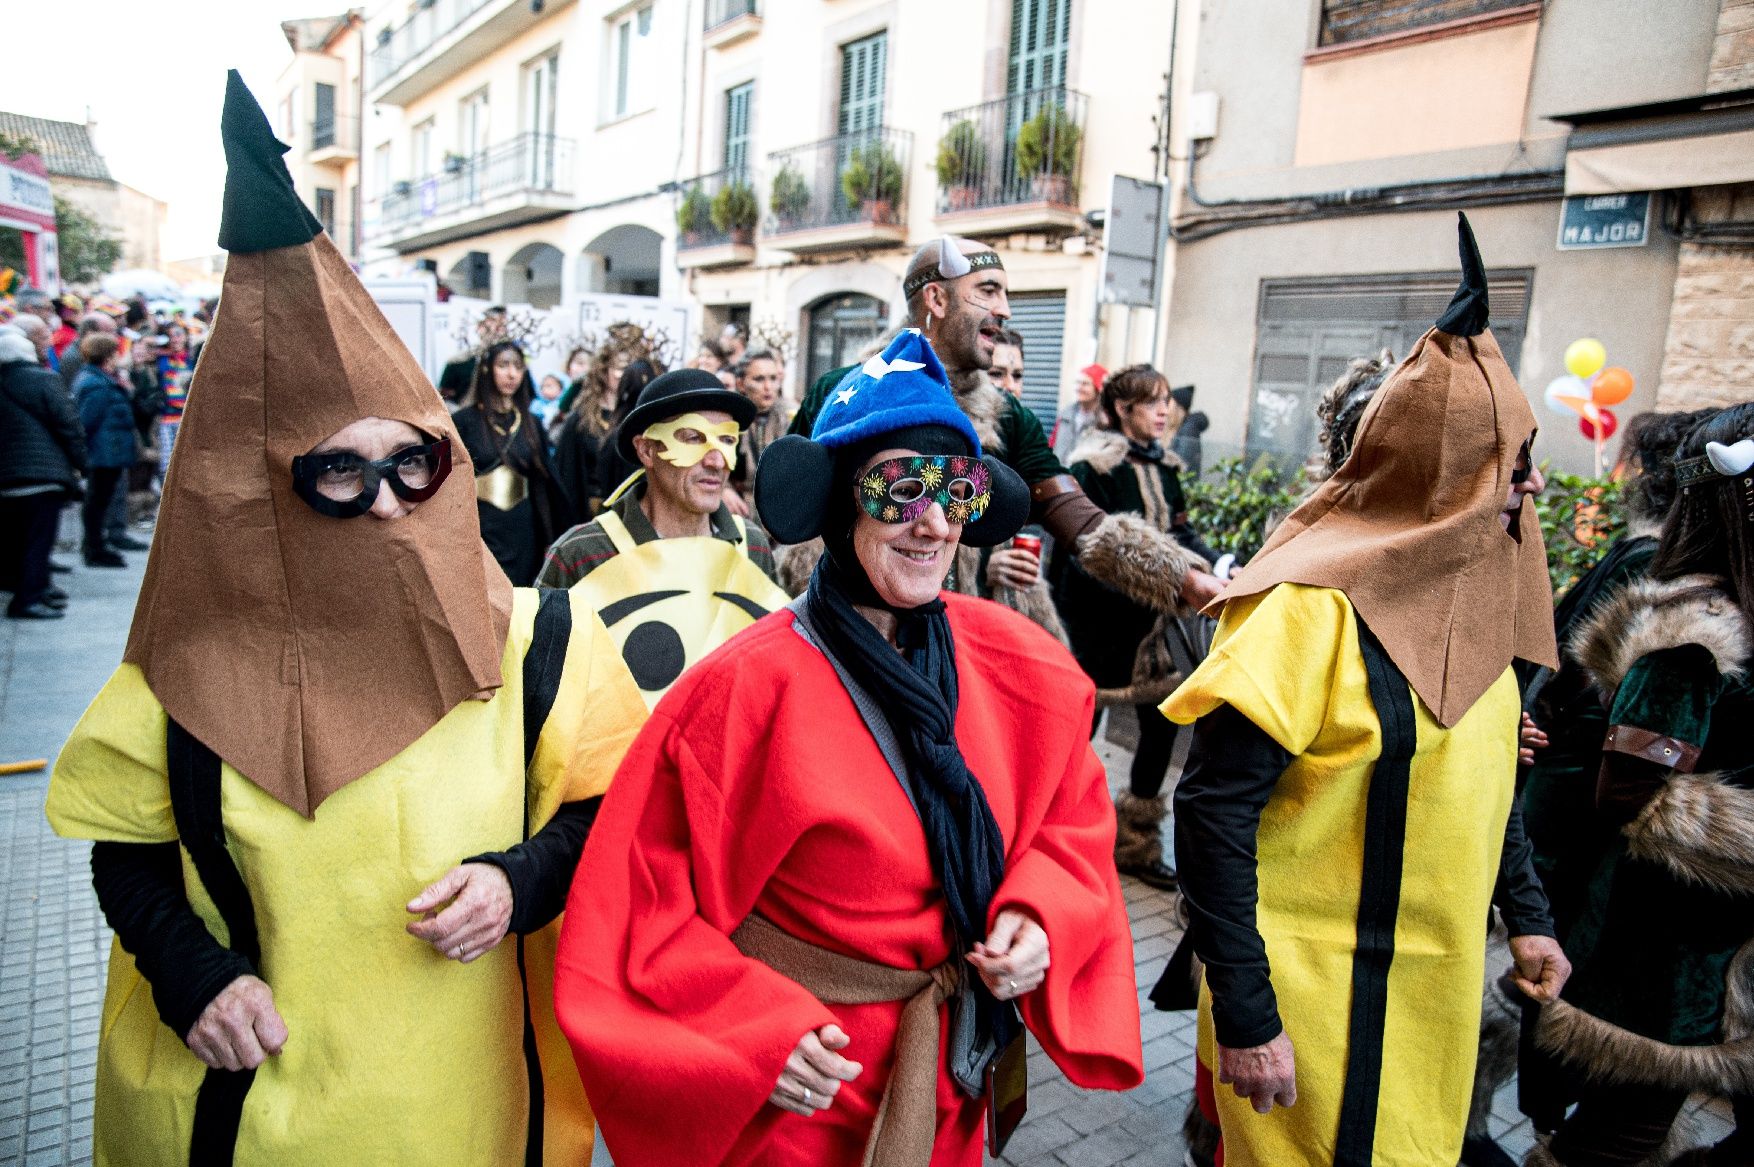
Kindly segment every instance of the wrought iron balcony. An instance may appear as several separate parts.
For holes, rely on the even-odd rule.
[[[399,25],[379,27],[368,58],[366,84],[372,104],[404,105],[490,55],[574,1],[550,0],[535,5],[528,0],[417,0],[415,7]]]
[[[317,163],[332,161],[348,161],[358,156],[358,119],[350,116],[335,115],[325,119],[317,119],[310,122],[307,143],[310,160]]]
[[[763,191],[758,176],[745,168],[720,171],[682,184],[676,210],[678,264],[683,267],[721,267],[750,262],[755,257],[754,236],[761,219]]]
[[[757,15],[757,0],[706,0],[704,29],[709,33],[742,17]]]
[[[397,183],[376,205],[376,214],[366,233],[376,243],[407,250],[553,216],[569,210],[573,172],[573,141],[549,135],[526,133],[471,156],[451,155],[440,172]]]
[[[401,25],[380,30],[376,45],[369,55],[368,87],[376,87],[389,79],[492,0],[421,0]]]
[[[1081,217],[1079,206],[1083,140],[1085,136],[1087,97],[1064,87],[1046,87],[946,113],[935,160],[938,183],[937,217],[953,220],[959,230],[971,233],[1063,228],[1075,229]]]
[[[912,133],[884,127],[877,127],[770,154],[769,216],[764,229],[775,245],[795,252],[898,244],[905,239],[907,182],[912,150]]]

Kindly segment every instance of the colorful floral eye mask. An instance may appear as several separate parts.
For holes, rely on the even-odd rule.
[[[991,503],[991,473],[979,459],[959,456],[904,456],[878,462],[865,471],[856,488],[863,511],[878,521],[891,524],[913,523],[935,502],[941,506],[949,523],[963,524],[977,521]]]
[[[675,418],[651,424],[641,436],[664,444],[658,456],[681,468],[690,468],[702,461],[709,451],[716,449],[724,456],[727,470],[735,470],[741,426],[734,420],[717,423],[710,422],[700,414],[691,412]],[[696,439],[685,439],[679,435],[684,431],[693,431],[700,436]]]

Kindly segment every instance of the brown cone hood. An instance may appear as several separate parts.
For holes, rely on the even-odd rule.
[[[463,700],[490,695],[499,685],[512,588],[480,540],[470,462],[437,394],[328,237],[297,226],[302,207],[275,186],[285,171],[264,117],[233,74],[225,120],[229,173],[223,241],[293,243],[230,254],[218,313],[194,377],[124,658],[138,665],[166,711],[253,783],[299,813],[311,816],[327,796],[401,752]],[[315,513],[292,490],[291,461],[354,420],[372,416],[396,419],[453,442],[453,472],[438,492],[401,519],[333,518]]]
[[[1557,668],[1551,591],[1539,521],[1532,503],[1525,501],[1516,520],[1518,538],[1504,530],[1499,518],[1521,446],[1537,430],[1537,421],[1486,324],[1486,278],[1465,217],[1460,226],[1464,280],[1445,317],[1422,337],[1367,407],[1348,462],[1275,530],[1273,538],[1221,596],[1220,605],[1287,581],[1342,590],[1440,724],[1452,727],[1516,658]]]

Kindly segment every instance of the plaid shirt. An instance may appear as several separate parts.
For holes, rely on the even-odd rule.
[[[536,582],[540,587],[569,588],[619,552],[598,521],[594,521],[571,528],[549,548]],[[660,538],[639,504],[649,484],[642,478],[609,508],[618,516],[636,543],[641,544]],[[752,519],[745,519],[748,558],[770,579],[777,579],[771,542],[766,531]],[[711,518],[712,537],[736,544],[741,539],[729,509],[722,505]]]

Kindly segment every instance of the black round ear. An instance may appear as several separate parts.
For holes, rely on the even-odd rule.
[[[783,544],[802,543],[819,536],[827,513],[833,481],[834,455],[829,449],[802,435],[783,436],[762,452],[756,484],[756,503],[761,522],[776,542]]]
[[[991,502],[978,520],[963,527],[961,544],[974,547],[992,547],[1011,539],[1028,521],[1032,502],[1028,487],[1017,473],[1004,463],[989,455],[981,459],[991,475]]]

